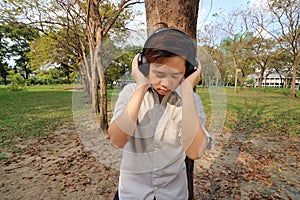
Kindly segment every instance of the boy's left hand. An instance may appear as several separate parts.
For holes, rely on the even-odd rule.
[[[198,67],[196,71],[189,76],[183,81],[181,85],[182,89],[189,87],[187,88],[193,88],[199,83],[200,79],[201,72],[202,66],[200,60],[198,62]]]

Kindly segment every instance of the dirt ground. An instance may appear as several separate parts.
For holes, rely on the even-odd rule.
[[[57,131],[52,135],[42,139],[32,138],[20,142],[17,147],[21,153],[10,154],[7,159],[1,160],[1,169],[0,192],[2,200],[7,199],[15,200],[18,199],[83,199],[112,199],[112,191],[116,190],[116,186],[118,178],[118,171],[111,170],[99,162],[86,150],[81,141],[78,134],[76,134],[74,128],[67,126]]]
[[[97,158],[93,152],[98,148],[88,148],[84,138],[72,125],[66,124],[53,134],[44,138],[30,138],[26,140],[19,140],[15,147],[15,153],[7,153],[7,158],[0,159],[0,196],[2,200],[33,199],[99,199],[107,200],[112,199],[117,188],[119,170],[110,166],[117,166],[116,160],[120,159],[120,153],[110,148],[109,152],[103,152],[104,156]],[[281,166],[275,161],[283,157],[274,156],[273,151],[263,145],[259,140],[247,139],[241,134],[224,134],[218,137],[218,142],[213,151],[209,152],[201,159],[195,162],[194,186],[195,199],[299,199],[299,150],[299,146],[290,146],[290,164]],[[103,140],[101,146],[108,145],[108,140]],[[283,173],[284,168],[289,174]],[[107,156],[107,160],[100,160]],[[106,161],[110,159],[112,163]]]

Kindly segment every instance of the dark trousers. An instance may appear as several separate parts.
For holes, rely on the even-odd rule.
[[[113,200],[119,200],[118,191],[117,191]],[[153,200],[156,200],[155,196]]]

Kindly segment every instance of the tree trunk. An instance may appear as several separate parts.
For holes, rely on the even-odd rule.
[[[97,67],[100,80],[100,125],[101,131],[105,134],[107,134],[108,125],[107,112],[107,88],[105,74],[105,70],[102,61],[102,53],[101,42],[98,47],[97,45]]]
[[[283,79],[281,75],[282,74],[279,74],[280,80],[280,88],[284,87],[283,86]]]
[[[267,87],[267,83],[268,79],[267,79],[270,74],[270,72],[267,72],[266,75],[265,73],[266,71],[267,67],[265,66],[261,66],[261,72],[262,70],[264,75],[265,74],[265,77],[264,79],[265,83],[265,87]],[[271,87],[270,82],[269,80],[269,84],[268,87]]]
[[[0,71],[2,79],[3,77],[4,85],[7,85],[7,77],[6,73],[5,66],[4,66],[1,64],[0,65],[1,65],[3,66],[1,66],[0,67]]]
[[[87,103],[91,103],[92,102],[91,97],[91,87],[92,83],[91,72],[91,68],[88,62],[88,59],[86,53],[86,47],[82,41],[80,41],[81,46],[82,58],[83,63],[82,65],[83,69],[82,70],[84,74],[84,79],[81,81],[84,81],[83,86],[84,84],[84,89],[88,94],[88,98],[89,102]],[[90,50],[92,49],[90,46]]]
[[[148,31],[147,29],[148,35],[152,33],[155,29],[161,27],[165,27],[165,26],[177,28],[186,33],[193,39],[196,40],[196,30],[199,4],[199,0],[172,0],[174,1],[166,0],[155,1],[153,0],[145,0],[146,16]],[[187,157],[185,161],[186,161],[187,176],[188,181],[189,199],[190,200],[194,199],[193,177],[194,161]]]
[[[97,71],[97,66],[95,56],[93,56],[93,58],[91,60],[92,75],[91,82],[91,92],[90,90],[92,102],[92,107],[95,113],[99,113],[99,108],[98,91],[98,83],[99,79]],[[95,55],[95,53],[93,51],[91,54]]]
[[[174,1],[166,0],[155,1],[153,0],[145,0],[146,15],[148,31],[148,34],[151,34],[156,28],[160,27],[164,24],[166,24],[170,27],[174,27],[179,29],[183,31],[188,34],[191,38],[196,39],[196,32],[197,20],[198,14],[199,0],[172,0]]]
[[[267,77],[268,76],[264,77],[264,84],[266,88],[267,86]]]
[[[232,58],[233,56],[233,61],[235,69],[235,79],[234,90],[234,94],[237,94],[237,89],[238,77],[239,67],[238,67],[235,55],[233,53]]]
[[[294,55],[294,60],[292,69],[293,73],[292,79],[291,90],[290,96],[291,98],[295,98],[296,96],[296,80],[297,72],[296,74],[297,70],[297,56],[298,58],[297,54],[295,57]]]
[[[201,81],[202,87],[202,91],[204,91],[205,82],[204,77],[204,73],[202,70],[201,75]]]
[[[285,88],[288,88],[289,86],[289,84],[288,73],[285,73]]]
[[[237,94],[237,90],[238,78],[238,72],[239,72],[237,67],[235,67],[235,79],[234,90],[234,94]]]
[[[92,100],[91,102],[91,90],[90,88],[91,80],[88,79],[86,68],[88,68],[84,65],[86,64],[82,64],[79,68],[79,69],[81,80],[83,87],[84,92],[88,92],[87,93],[88,102],[87,103],[91,104]]]
[[[264,71],[261,69],[259,77],[258,90],[258,96],[260,96],[261,92],[261,90],[263,78]]]

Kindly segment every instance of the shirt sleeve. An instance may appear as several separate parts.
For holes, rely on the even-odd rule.
[[[211,136],[208,132],[205,127],[206,123],[206,117],[202,103],[202,102],[199,95],[195,93],[194,94],[194,99],[198,115],[199,115],[201,125],[204,132],[206,136],[208,142],[207,143],[206,149],[211,150],[212,150],[213,146],[213,140]]]
[[[120,116],[123,110],[124,110],[128,103],[135,89],[136,85],[135,83],[131,83],[131,84],[126,85],[119,94],[118,98],[115,104],[114,109],[113,116],[110,122],[111,123]]]

